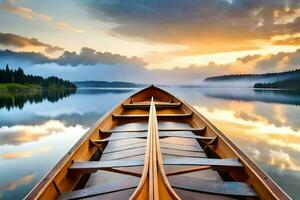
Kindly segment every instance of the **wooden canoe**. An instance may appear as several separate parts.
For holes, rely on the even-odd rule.
[[[69,199],[291,199],[266,174],[221,132],[199,113],[185,102],[163,90],[154,86],[150,86],[136,93],[124,101],[100,119],[74,146],[44,178],[43,178],[24,199],[58,199],[62,200]]]

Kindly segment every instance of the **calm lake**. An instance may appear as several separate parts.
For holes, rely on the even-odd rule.
[[[22,199],[33,187],[58,161],[89,128],[104,114],[125,98],[134,93],[138,89],[78,89],[76,93],[63,92],[57,93],[0,93],[0,199]],[[300,94],[291,91],[238,89],[202,89],[180,88],[164,88],[188,102],[220,129],[265,171],[279,185],[294,199],[300,199]]]

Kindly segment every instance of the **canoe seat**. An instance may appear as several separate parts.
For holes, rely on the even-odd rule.
[[[192,116],[192,113],[189,113],[185,114],[157,114],[157,118],[160,119],[183,119],[188,118]],[[112,115],[113,119],[148,119],[149,117],[149,115],[147,114],[139,114],[137,115]]]
[[[234,169],[238,168],[242,168],[244,166],[237,160],[239,159],[232,158],[224,159],[204,158],[170,158],[168,159],[164,159],[164,165],[180,165],[185,166],[183,165],[204,166],[210,166],[215,169],[222,170]]]
[[[124,107],[122,108],[129,109],[149,109],[150,107],[150,103],[126,103],[122,105]],[[155,107],[160,109],[163,108],[180,108],[181,106],[181,102],[177,103],[162,102],[158,103],[159,102],[155,103]]]
[[[206,127],[202,127],[204,128],[159,128],[159,132],[164,132],[168,131],[175,132],[190,131],[194,133],[199,133],[199,134],[204,132]],[[149,130],[147,129],[138,129],[134,130],[99,130],[100,135],[102,133],[109,133],[107,134],[114,133],[123,133],[140,132],[146,132]]]
[[[164,165],[182,165],[205,166],[210,166],[215,169],[225,170],[233,168],[241,168],[242,164],[236,159],[232,158],[226,159],[201,158],[200,158],[168,158],[170,159],[165,159],[163,162]],[[144,160],[114,160],[110,161],[75,161],[69,168],[69,170],[81,173],[92,173],[98,170],[110,168],[131,167],[143,166],[144,164]]]
[[[144,164],[144,160],[113,160],[111,161],[75,161],[69,168],[70,171],[73,171],[81,173],[92,173],[98,170],[110,168],[130,167],[143,166]]]
[[[147,133],[132,133],[130,134],[123,134],[113,135],[107,138],[99,140],[93,140],[93,142],[98,143],[110,141],[123,140],[125,139],[140,138],[146,139],[147,137]],[[163,132],[158,136],[161,138],[171,137],[186,138],[196,139],[203,140],[213,140],[217,137],[207,137],[194,135],[193,133],[185,133],[167,132]]]
[[[168,149],[185,151],[190,152],[204,152],[200,146],[192,146],[176,144],[169,143],[165,142],[161,142],[159,146],[163,149]],[[117,152],[134,149],[147,146],[145,142],[138,142],[140,143],[136,143],[129,145],[123,145],[112,148],[106,149],[103,152],[103,154],[115,153]]]

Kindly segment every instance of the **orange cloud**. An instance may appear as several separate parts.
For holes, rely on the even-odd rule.
[[[15,1],[9,0],[5,0],[3,4],[0,7],[8,12],[16,14],[26,19],[34,20],[35,19],[39,19],[47,21],[49,21],[53,20],[53,18],[45,14],[33,11],[31,8],[26,7],[22,7],[14,5]]]
[[[30,8],[26,7],[16,6],[14,0],[4,0],[4,1],[1,5],[0,3],[0,8],[10,13],[12,13],[21,16],[21,17],[26,19],[33,20],[37,19],[42,20],[48,22],[54,21],[52,25],[56,28],[60,29],[60,30],[77,32],[78,33],[82,33],[83,31],[82,29],[76,28],[65,22],[55,22],[55,21],[51,16],[38,12],[34,11]]]
[[[62,30],[75,32],[80,33],[84,32],[82,31],[84,30],[76,28],[65,22],[59,22],[55,24],[58,26],[56,27]]]

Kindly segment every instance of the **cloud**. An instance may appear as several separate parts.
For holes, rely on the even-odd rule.
[[[195,50],[199,53],[208,53],[230,51],[234,51],[247,48],[256,49],[258,44],[257,40],[264,40],[270,43],[270,37],[277,34],[291,34],[299,32],[300,22],[300,12],[297,11],[300,6],[299,0],[281,1],[266,0],[268,1],[256,0],[235,1],[215,0],[206,1],[190,0],[175,2],[171,0],[163,0],[145,1],[133,0],[129,2],[125,1],[115,0],[108,1],[104,0],[93,0],[86,4],[92,17],[97,19],[109,21],[117,24],[111,30],[112,33],[123,36],[129,36],[135,38],[141,38],[150,41],[165,43],[171,43],[189,45],[191,49]],[[281,18],[285,18],[284,23],[277,23]]]
[[[136,66],[144,66],[148,64],[142,59],[138,57],[131,57],[131,58],[117,54],[113,54],[108,52],[97,52],[96,50],[85,47],[81,49],[80,53],[72,52],[68,51],[64,51],[62,55],[57,58],[49,58],[41,53],[29,52],[17,52],[9,50],[0,50],[0,59],[2,60],[2,64],[13,62],[17,60],[21,62],[22,65],[28,63],[34,64],[38,64],[55,63],[59,65],[69,65],[74,66],[85,65],[89,65],[104,64],[113,65],[118,64]]]
[[[62,30],[75,32],[80,33],[84,32],[83,31],[82,29],[76,28],[65,22],[57,22],[56,25],[57,28]]]
[[[45,52],[50,54],[55,52],[58,51],[63,51],[64,49],[60,47],[50,45],[39,41],[38,39],[34,38],[28,38],[18,35],[10,33],[1,33],[0,31],[0,44],[10,46],[19,47],[23,48],[24,47],[41,47],[45,48]]]
[[[140,58],[136,57],[128,58],[128,57],[117,54],[113,54],[108,52],[103,52],[105,53],[94,51],[96,50],[89,48],[85,47],[81,49],[80,53],[65,51],[62,56],[56,59],[52,60],[54,62],[60,65],[68,65],[77,66],[81,64],[84,65],[94,65],[99,63],[106,64],[111,64],[109,65],[118,64],[131,65],[140,66],[144,66],[148,64]]]
[[[283,40],[274,41],[273,44],[278,45],[293,45],[297,46],[300,45],[300,37],[294,37],[290,38]]]
[[[38,19],[49,23],[54,27],[58,29],[66,31],[70,31],[80,33],[84,32],[82,31],[84,30],[74,27],[68,23],[63,21],[57,21],[52,17],[46,14],[34,11],[31,8],[27,7],[23,7],[15,5],[15,1],[13,0],[4,0],[4,2],[2,3],[0,3],[0,9],[2,9],[10,13],[12,13],[20,16],[25,19],[31,20],[35,20]]]
[[[294,52],[281,52],[276,54],[258,55],[251,55],[238,58],[234,62],[227,64],[217,64],[213,62],[203,65],[191,65],[186,68],[176,67],[168,70],[164,69],[148,69],[144,67],[148,64],[143,59],[136,57],[131,58],[117,54],[98,52],[89,48],[82,48],[80,53],[65,51],[62,55],[57,58],[48,58],[42,54],[29,52],[0,51],[0,65],[4,66],[8,64],[14,67],[21,66],[25,68],[25,72],[38,75],[47,76],[53,75],[73,81],[94,80],[98,80],[111,81],[115,80],[122,81],[130,81],[142,83],[184,84],[193,84],[200,83],[205,77],[229,74],[256,73],[279,72],[299,68],[300,58],[300,49]]]
[[[26,19],[28,19],[33,20],[38,19],[46,21],[50,21],[54,19],[53,18],[45,14],[33,11],[31,8],[18,6],[15,5],[15,1],[11,0],[4,0],[4,1],[1,5],[0,3],[0,8],[1,8],[6,11],[12,13],[16,14]]]

